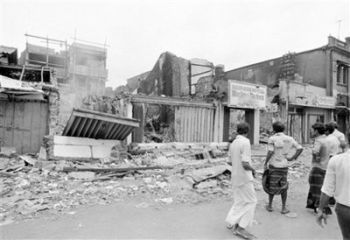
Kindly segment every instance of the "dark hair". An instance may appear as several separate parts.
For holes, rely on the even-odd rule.
[[[334,132],[335,128],[334,123],[330,122],[330,123],[325,124],[325,131],[328,131],[330,135],[331,134]]]
[[[324,124],[320,122],[317,122],[313,124],[312,127],[314,130],[318,131],[318,133],[322,135],[323,134],[325,133],[325,128]]]
[[[246,134],[249,132],[249,128],[250,128],[248,123],[244,122],[240,122],[242,123],[238,123],[237,126],[237,133],[241,135]]]
[[[329,123],[334,127],[332,128],[336,129],[338,128],[338,125],[336,121],[333,121]]]
[[[285,129],[285,127],[283,123],[279,121],[277,121],[273,123],[272,127],[274,132],[276,133],[283,132]]]

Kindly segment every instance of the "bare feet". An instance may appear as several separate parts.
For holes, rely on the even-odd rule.
[[[290,212],[291,211],[286,208],[282,208],[281,214],[286,214]]]

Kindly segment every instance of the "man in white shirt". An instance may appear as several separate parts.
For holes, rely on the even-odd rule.
[[[250,225],[254,219],[255,210],[257,202],[256,194],[253,183],[253,178],[255,175],[255,171],[251,166],[251,147],[249,139],[247,137],[249,130],[249,126],[246,122],[237,124],[237,131],[238,135],[230,145],[229,150],[229,157],[232,163],[232,168],[231,177],[233,189],[233,194],[234,202],[226,217],[227,227],[232,230],[234,234],[249,240],[255,237],[244,229]]]
[[[326,125],[325,123],[325,131],[327,144],[329,151],[329,156],[332,157],[341,152],[340,147],[341,143],[340,142],[334,133],[335,129],[334,126],[335,125],[331,123],[327,123]]]
[[[326,225],[327,214],[323,210],[327,205],[330,197],[334,196],[336,200],[336,204],[335,211],[337,215],[338,223],[340,227],[342,233],[343,239],[350,239],[350,160],[350,149],[346,152],[332,157],[329,161],[324,182],[321,191],[322,191],[320,201],[319,209],[322,210],[317,217],[317,222],[322,228],[323,226],[322,219]],[[349,144],[350,142],[350,133],[348,136]]]
[[[337,138],[340,143],[339,147],[342,151],[340,152],[344,152],[346,146],[346,142],[345,135],[341,132],[338,130],[338,126],[336,122],[331,122],[331,124],[332,124],[334,128],[334,132],[332,133],[336,138],[337,136]]]

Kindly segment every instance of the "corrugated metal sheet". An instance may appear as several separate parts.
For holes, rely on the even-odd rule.
[[[213,142],[214,124],[214,115],[215,109],[210,108],[198,107],[176,106],[175,109],[175,133],[176,141],[183,142]]]
[[[82,137],[100,139],[107,139],[124,140],[134,129],[139,127],[140,124],[138,120],[129,118],[120,117],[110,114],[99,112],[83,109],[73,109],[71,116],[63,132],[62,136],[67,136]]]

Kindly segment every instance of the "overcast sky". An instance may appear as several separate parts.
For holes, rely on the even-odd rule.
[[[109,46],[108,51],[107,66],[109,70],[109,80],[106,85],[115,87],[126,83],[126,79],[151,69],[162,52],[169,51],[178,56],[189,59],[194,58],[204,58],[216,64],[224,64],[226,70],[281,56],[289,51],[294,52],[302,51],[326,45],[328,35],[339,37],[343,40],[346,36],[350,36],[350,0],[312,0],[307,1],[289,0],[166,0],[116,0],[110,1],[104,0],[88,1],[28,0],[24,1],[10,0],[0,0],[0,45],[17,47],[20,52],[24,50],[26,39],[24,33],[47,36],[72,42],[75,34],[77,38],[102,43],[106,41]]]

